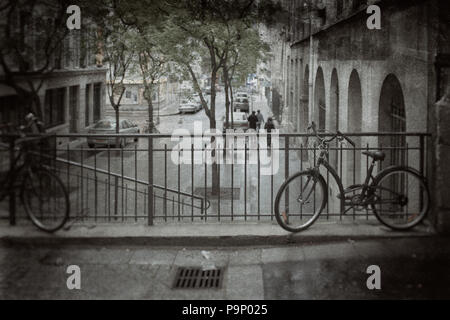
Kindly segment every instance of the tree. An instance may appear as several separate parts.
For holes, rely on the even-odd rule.
[[[105,61],[108,65],[107,78],[107,92],[110,103],[115,112],[116,124],[116,133],[120,132],[120,117],[119,112],[123,96],[126,90],[124,82],[132,65],[133,60],[135,56],[135,49],[133,39],[134,35],[130,27],[123,24],[112,14],[109,19],[105,19],[101,27],[97,33],[98,38],[97,41],[103,42],[103,51],[105,55]],[[119,145],[119,137],[116,141],[116,146]]]
[[[161,77],[167,74],[166,61],[161,49],[161,42],[165,40],[161,38],[161,34],[153,25],[149,25],[144,28],[138,28],[138,32],[136,37],[137,63],[144,85],[144,95],[149,107],[149,132],[151,133],[155,131],[154,119],[153,115],[154,111],[153,102],[153,96],[159,88]]]

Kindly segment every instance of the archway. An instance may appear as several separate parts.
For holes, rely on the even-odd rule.
[[[336,132],[339,128],[339,85],[337,71],[336,69],[333,69],[331,77],[330,96],[330,101],[329,110],[330,114],[329,121],[329,131]],[[334,152],[330,152],[330,163],[336,168],[338,168],[338,149]],[[335,147],[339,147],[337,141]]]
[[[330,131],[334,132],[338,130],[339,130],[339,87],[337,71],[335,68],[332,73],[331,79],[330,96],[330,103],[329,110],[330,114],[329,125]]]
[[[301,104],[300,117],[301,125],[300,132],[305,132],[309,124],[309,69],[308,64],[305,69],[301,93]]]
[[[384,80],[380,95],[379,110],[379,132],[406,132],[406,117],[403,92],[398,78],[395,75],[391,74]],[[405,150],[402,150],[406,145],[405,137],[399,136],[393,136],[389,137],[383,137],[379,139],[379,144],[380,148],[386,147],[390,147],[388,152],[385,152],[387,156],[384,162],[387,165],[402,165],[406,164],[406,154]]]
[[[353,133],[360,133],[362,129],[362,92],[360,78],[357,71],[353,70],[350,76],[348,95],[348,132]],[[360,183],[361,179],[361,137],[353,137],[352,139],[355,143],[355,149],[350,151],[347,160],[347,169],[350,178],[349,182],[356,183]]]
[[[317,71],[315,84],[314,101],[315,101],[314,112],[315,121],[317,121],[318,128],[320,131],[324,131],[326,127],[326,113],[325,92],[325,88],[323,72],[320,66]]]

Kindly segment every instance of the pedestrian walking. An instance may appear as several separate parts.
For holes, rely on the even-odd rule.
[[[271,134],[270,134],[272,130],[275,130],[275,126],[272,118],[270,117],[269,117],[266,124],[265,123],[265,127],[264,127],[267,132],[267,145],[270,149],[271,145]]]
[[[264,118],[261,112],[259,111],[261,110],[257,110],[257,116],[258,120],[257,127],[258,131],[260,130],[262,125],[263,125],[264,121]]]
[[[253,129],[256,130],[257,128],[258,119],[255,111],[252,111],[252,114],[248,117],[249,129]]]

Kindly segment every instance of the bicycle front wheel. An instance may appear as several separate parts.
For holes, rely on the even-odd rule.
[[[275,216],[278,223],[283,229],[292,232],[298,232],[306,229],[312,225],[316,220],[325,207],[327,200],[327,189],[325,180],[321,175],[312,171],[304,171],[290,177],[280,188],[276,197],[275,204]]]
[[[50,171],[44,168],[30,169],[26,175],[23,184],[21,195],[23,205],[28,215],[34,224],[40,229],[47,232],[54,232],[63,227],[69,217],[70,207],[69,196],[63,183],[59,177]]]
[[[395,168],[381,173],[376,178],[373,186],[374,198],[372,208],[375,215],[381,223],[395,230],[406,230],[415,226],[421,222],[427,213],[430,207],[430,195],[426,184],[423,178],[413,170],[406,168]]]

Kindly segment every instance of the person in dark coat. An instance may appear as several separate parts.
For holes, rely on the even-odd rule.
[[[271,136],[270,132],[273,130],[275,130],[275,126],[271,117],[269,117],[266,123],[264,128],[267,132],[267,146],[270,147],[271,145]]]
[[[258,119],[256,115],[256,113],[254,110],[251,115],[248,118],[249,128],[252,129],[256,130],[258,121]]]

